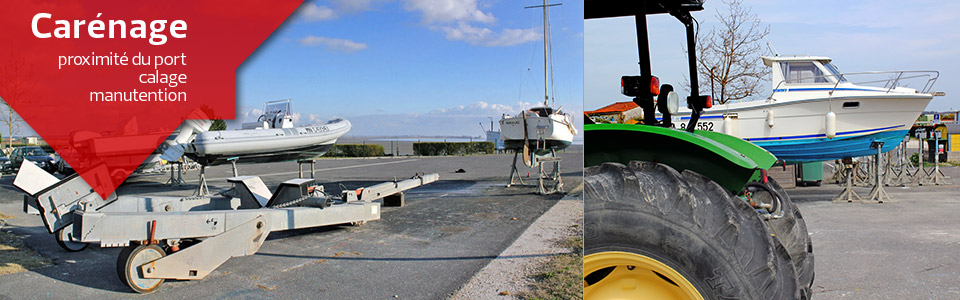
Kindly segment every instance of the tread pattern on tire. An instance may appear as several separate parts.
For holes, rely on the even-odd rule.
[[[762,221],[748,204],[733,198],[724,189],[708,178],[691,171],[678,172],[668,166],[656,163],[635,161],[626,166],[616,163],[607,163],[585,169],[584,197],[585,201],[585,253],[589,254],[608,251],[625,251],[645,255],[666,263],[688,278],[707,298],[722,299],[798,299],[800,294],[789,255],[785,248],[769,236]]]
[[[784,211],[783,217],[776,219],[768,220],[768,227],[781,243],[787,249],[795,268],[797,278],[803,293],[801,299],[810,299],[812,286],[814,278],[814,256],[812,242],[803,218],[798,208],[781,186],[771,178],[769,178],[770,183],[777,192],[781,195],[783,199],[781,199]]]

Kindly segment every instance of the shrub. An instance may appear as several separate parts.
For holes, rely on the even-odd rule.
[[[486,154],[490,154],[494,153],[494,143],[490,142],[419,142],[413,144],[413,150],[415,155],[429,156],[450,155]]]
[[[338,144],[333,146],[328,152],[323,155],[323,157],[366,157],[385,156],[385,151],[384,146],[372,144]]]

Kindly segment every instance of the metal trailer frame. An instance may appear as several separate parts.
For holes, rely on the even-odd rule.
[[[437,181],[439,174],[418,175],[406,180],[380,183],[366,188],[343,191],[340,196],[328,196],[312,177],[287,180],[271,192],[258,176],[239,176],[228,179],[233,188],[215,195],[179,197],[175,196],[117,196],[115,192],[106,199],[100,198],[83,179],[75,174],[59,180],[33,164],[26,164],[17,175],[14,185],[28,193],[24,197],[24,212],[41,216],[48,231],[54,234],[59,244],[69,251],[82,251],[88,244],[97,243],[102,247],[127,247],[118,258],[118,272],[122,280],[135,291],[142,293],[154,291],[166,279],[191,280],[201,279],[232,257],[251,255],[257,252],[270,232],[342,224],[358,224],[380,219],[381,206],[403,206],[404,191]],[[383,199],[382,204],[373,200]]]

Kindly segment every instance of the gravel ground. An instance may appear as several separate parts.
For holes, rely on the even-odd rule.
[[[578,186],[548,211],[540,217],[504,251],[481,270],[453,295],[450,299],[516,299],[520,291],[525,290],[533,283],[531,276],[537,273],[540,267],[553,256],[570,252],[571,249],[558,246],[558,242],[579,232],[570,226],[582,224],[583,215],[583,202]]]

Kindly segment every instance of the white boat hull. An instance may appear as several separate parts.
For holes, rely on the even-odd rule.
[[[696,129],[722,132],[757,144],[787,162],[804,162],[819,161],[876,154],[876,150],[869,148],[871,141],[884,141],[883,151],[889,151],[896,147],[931,100],[932,95],[915,93],[879,93],[864,96],[862,91],[857,96],[845,95],[838,91],[835,97],[819,97],[792,92],[794,99],[757,101],[719,105],[705,111],[696,125]],[[685,128],[689,120],[689,110],[682,110],[671,118],[675,127]],[[827,112],[833,112],[836,116],[831,138],[828,129]]]
[[[501,135],[500,137],[504,142],[505,149],[522,149],[525,142],[525,140],[530,150],[541,151],[559,150],[564,149],[571,145],[576,131],[563,114],[551,114],[547,117],[543,117],[533,112],[524,112],[526,115],[526,123],[521,115],[505,118],[500,120]],[[524,139],[524,127],[528,138]]]
[[[339,119],[326,124],[289,128],[275,128],[244,130],[220,131],[209,131],[198,134],[196,138],[187,151],[186,155],[204,165],[214,165],[226,163],[228,158],[239,157],[238,162],[246,163],[280,161],[313,158],[323,155],[336,143],[337,139],[349,131],[351,127],[350,121]]]

